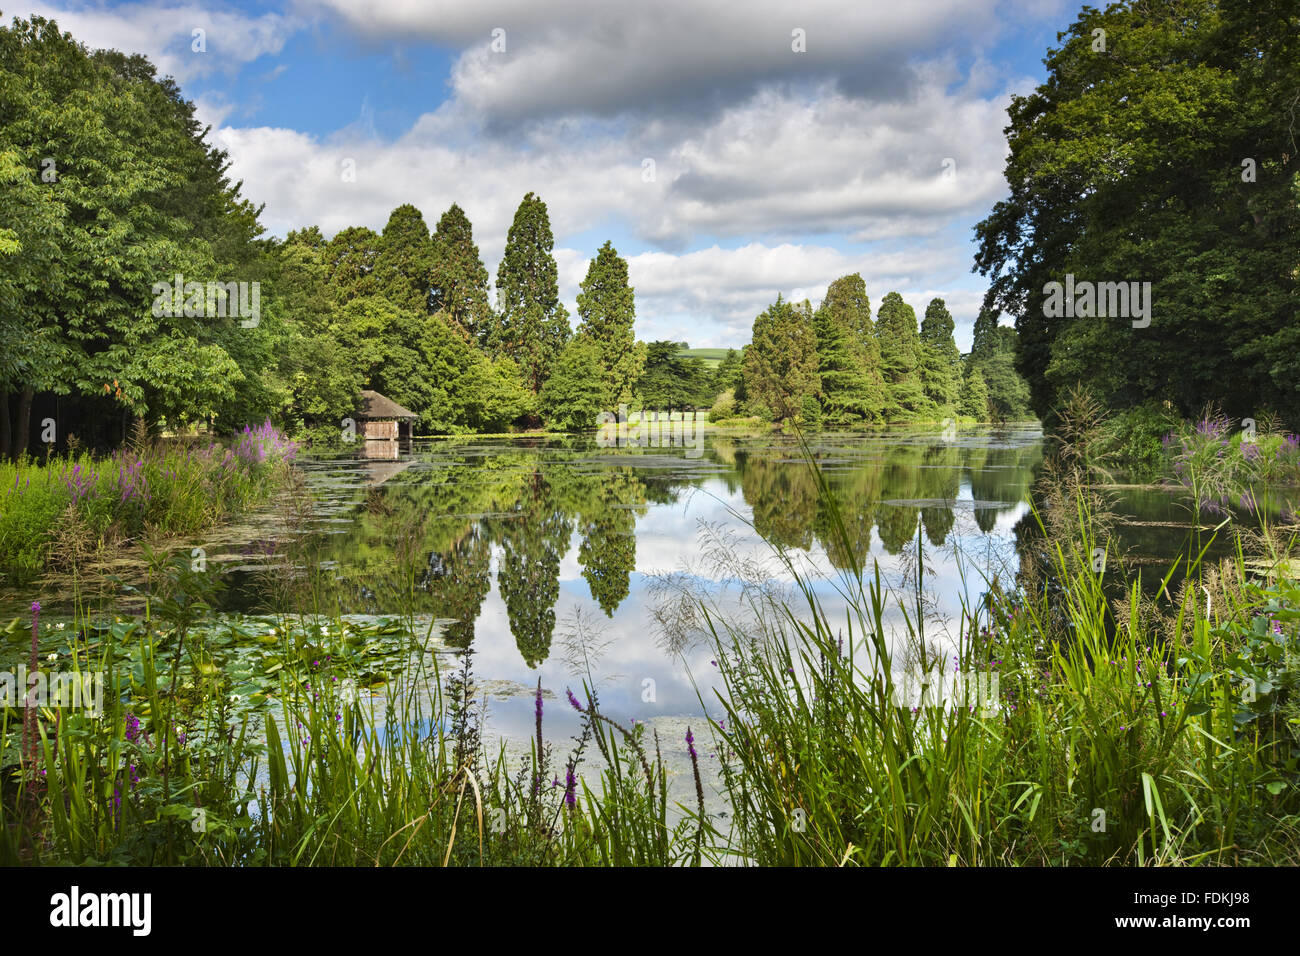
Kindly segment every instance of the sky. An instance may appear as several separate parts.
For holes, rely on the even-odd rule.
[[[453,201],[464,209],[493,280],[516,206],[529,190],[547,202],[563,299],[576,323],[576,295],[591,258],[606,239],[628,260],[639,339],[684,341],[695,347],[738,347],[749,341],[753,319],[778,296],[819,303],[831,280],[860,271],[874,310],[888,291],[899,291],[921,317],[933,296],[943,297],[955,319],[957,344],[965,351],[987,282],[973,271],[974,227],[1005,195],[1006,107],[1046,79],[1042,59],[1081,8],[1065,0],[802,0],[798,4],[760,0],[288,0],[280,2],[3,3],[3,17],[44,15],[88,45],[145,54],[194,101],[211,143],[225,149],[244,196],[263,207],[262,222],[273,236],[314,224],[329,236],[350,225],[382,229],[392,210],[405,202],[419,207],[431,229]]]

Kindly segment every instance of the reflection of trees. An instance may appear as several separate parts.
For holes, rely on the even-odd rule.
[[[951,501],[957,497],[960,486],[960,460],[956,448],[951,446],[934,446],[926,450],[925,457],[926,468],[919,473],[925,488],[913,497],[925,499]],[[927,538],[933,546],[939,547],[943,545],[954,524],[954,514],[951,505],[936,505],[921,508],[921,517]]]
[[[893,499],[911,500],[916,498],[922,489],[922,471],[920,464],[924,449],[915,445],[898,445],[886,450],[882,473],[883,502],[877,507],[877,529],[886,552],[896,556],[915,535],[920,509],[914,505],[885,503]]]
[[[475,622],[490,588],[490,544],[477,522],[466,527],[462,536],[447,550],[430,552],[427,569],[422,580],[417,581],[417,587],[433,595],[433,610],[440,616],[455,619],[456,623],[449,625],[444,634],[447,643],[465,649],[473,642]]]
[[[580,530],[582,537],[578,557],[592,596],[607,616],[611,616],[630,591],[630,575],[635,569],[636,544],[634,506],[644,506],[645,490],[641,482],[626,469],[601,474],[599,488],[592,488],[580,512]]]
[[[881,471],[873,464],[855,468],[847,472],[827,472],[826,479],[834,495],[849,546],[859,568],[864,567],[870,552],[872,526],[881,495]],[[814,525],[817,537],[833,566],[842,570],[850,567],[849,555],[844,552],[844,544],[834,530],[830,501],[819,502]]]
[[[741,478],[744,498],[752,511],[755,530],[774,546],[808,550],[812,543],[812,527],[817,514],[819,496],[816,478],[803,458],[797,453],[788,456],[773,448],[772,458],[738,451],[736,456]]]
[[[521,654],[530,667],[535,667],[547,658],[555,625],[555,608],[559,595],[559,571],[561,561],[568,547],[572,526],[563,510],[556,510],[549,486],[539,472],[535,472],[529,488],[515,509],[516,515],[502,522],[499,538],[503,549],[503,558],[498,574],[498,587],[504,601],[511,630]]]
[[[998,514],[1028,499],[1032,470],[1041,457],[1041,448],[1036,444],[1018,448],[987,448],[971,449],[966,459],[966,473],[976,502],[1002,502],[1006,507],[975,507],[975,520],[981,531],[987,534],[995,529]]]

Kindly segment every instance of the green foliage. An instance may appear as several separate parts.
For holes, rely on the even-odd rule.
[[[743,364],[741,352],[734,349],[728,349],[714,370],[711,391],[716,395],[730,389],[734,392],[743,382]]]
[[[84,453],[37,464],[24,457],[14,463],[0,462],[0,542],[0,572],[13,584],[25,583],[42,571],[74,569],[83,557],[110,552],[148,532],[180,536],[198,533],[264,499],[283,484],[286,466],[297,450],[268,424],[255,430],[245,429],[229,447],[214,443],[201,448],[145,442],[103,458]]]
[[[504,255],[497,272],[498,310],[486,337],[487,346],[494,355],[504,355],[518,363],[531,390],[538,395],[570,337],[567,311],[558,299],[557,267],[552,252],[554,242],[545,203],[529,191],[520,203],[508,234]]]
[[[806,302],[798,309],[778,296],[776,302],[754,320],[751,345],[744,356],[744,382],[748,400],[754,414],[780,422],[797,417],[805,408],[804,398],[818,394],[816,339],[812,326],[811,308]]]
[[[489,278],[472,235],[472,226],[460,207],[454,203],[440,218],[433,240],[434,245],[429,312],[444,311],[471,341],[477,341],[490,329],[490,312],[487,289]]]
[[[1157,403],[1148,403],[1137,407],[1116,412],[1107,420],[1105,427],[1108,449],[1115,461],[1136,478],[1149,478],[1163,471],[1166,461],[1163,441],[1176,425],[1169,411]]]
[[[15,349],[0,365],[0,390],[71,394],[114,411],[191,421],[217,415],[239,397],[270,401],[270,390],[262,377],[266,355],[254,356],[238,316],[185,316],[178,302],[170,314],[155,314],[154,283],[171,283],[176,273],[191,281],[258,281],[262,276],[257,213],[225,177],[226,154],[206,144],[192,107],[169,78],[160,80],[146,59],[110,51],[90,51],[45,19],[33,17],[0,29],[0,173],[6,182],[6,218],[0,220],[0,293]],[[27,439],[27,421],[20,420],[17,440]],[[243,363],[232,358],[243,347]]]
[[[1300,328],[1295,321],[1295,304],[1300,295],[1300,184],[1294,120],[1276,104],[1291,101],[1300,82],[1300,15],[1292,4],[1192,0],[1176,4],[1116,3],[1102,10],[1085,7],[1045,58],[1049,79],[1029,95],[1012,97],[1006,177],[1011,192],[978,227],[977,269],[992,279],[987,305],[1015,316],[1020,338],[1017,361],[1031,388],[1033,408],[1046,416],[1074,384],[1087,383],[1110,408],[1132,407],[1148,400],[1171,402],[1175,413],[1186,418],[1211,401],[1236,418],[1249,417],[1268,406],[1291,422],[1300,418]],[[1048,282],[1065,283],[1067,274],[1086,282],[1151,282],[1150,325],[1133,327],[1135,317],[1051,317],[1045,308]],[[1095,29],[1106,31],[1106,52],[1093,51]]]
[[[988,389],[980,365],[972,359],[968,359],[959,399],[959,409],[961,414],[980,422],[988,421],[990,416],[990,406]]]
[[[567,345],[556,363],[552,374],[543,388],[539,400],[543,414],[551,428],[563,431],[582,431],[594,428],[599,414],[606,409],[604,403],[606,392],[600,379],[601,355],[595,344],[582,337],[577,337]]]
[[[636,393],[644,408],[660,410],[699,408],[710,404],[714,396],[713,387],[714,378],[700,359],[681,355],[687,344],[668,341],[656,341],[645,345],[645,367],[636,387]]]
[[[879,345],[875,338],[865,284],[859,273],[836,279],[829,287],[826,296],[814,317],[821,395],[820,419],[829,424],[847,424],[879,421],[883,410],[885,390],[879,367]]]
[[[635,318],[634,291],[628,284],[627,262],[619,256],[610,242],[606,241],[591,262],[577,298],[577,307],[580,320],[576,335],[587,339],[595,345],[600,356],[599,379],[604,391],[603,408],[614,409],[619,403],[630,401],[634,385],[640,377],[646,361],[645,346],[635,340],[634,324]]]
[[[426,311],[429,302],[434,260],[434,243],[420,211],[410,204],[404,204],[393,210],[380,238],[374,264],[374,276],[376,291],[400,309],[422,314]]]
[[[928,305],[920,329],[921,350],[919,371],[925,396],[936,409],[955,408],[958,402],[962,375],[961,354],[952,335],[956,324],[942,299],[934,298]]]
[[[891,422],[912,420],[923,417],[933,409],[924,391],[920,372],[922,349],[915,313],[896,292],[891,292],[883,299],[877,318],[875,331],[881,353],[881,368],[886,390],[885,420]]]

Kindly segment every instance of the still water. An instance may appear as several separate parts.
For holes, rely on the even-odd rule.
[[[603,712],[618,720],[662,721],[710,713],[716,671],[707,639],[673,624],[672,599],[681,583],[723,592],[741,576],[779,588],[793,579],[774,548],[811,576],[828,613],[842,615],[835,574],[849,566],[848,550],[869,573],[878,565],[885,585],[913,591],[919,550],[924,569],[926,634],[939,644],[955,635],[962,602],[975,603],[994,576],[1007,584],[1015,573],[1014,526],[1026,515],[1033,468],[1042,455],[1042,432],[1033,426],[965,431],[945,438],[938,432],[818,433],[806,451],[794,437],[699,434],[693,442],[657,442],[651,447],[610,447],[593,439],[419,441],[392,451],[396,458],[333,457],[302,462],[316,511],[305,527],[310,547],[294,559],[326,571],[330,599],[346,614],[375,615],[411,610],[445,622],[442,638],[452,648],[473,648],[473,670],[488,700],[492,730],[508,738],[528,738],[534,717],[532,696],[540,676],[551,729],[577,728],[577,718],[563,702],[566,687],[580,692],[584,678],[597,687]],[[226,596],[228,610],[264,610],[275,601],[262,576],[246,563]],[[833,490],[846,526],[848,548],[834,535],[809,454]],[[261,556],[245,545],[210,557],[238,562]]]

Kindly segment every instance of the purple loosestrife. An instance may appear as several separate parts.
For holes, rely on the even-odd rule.
[[[568,699],[572,707],[578,712],[582,713],[583,709],[571,689],[570,688],[567,692]]]
[[[23,729],[23,749],[24,759],[30,769],[34,767],[37,754],[37,736],[36,719],[37,709],[30,697],[31,692],[29,688],[24,688],[25,702]],[[28,672],[28,682],[32,680],[39,666],[38,651],[38,636],[41,605],[35,600],[31,605],[32,618],[30,654]]]
[[[697,798],[698,816],[698,822],[696,832],[696,840],[695,855],[697,866],[699,861],[705,815],[703,790],[698,761],[698,755],[694,747],[694,737],[688,725],[685,738],[692,766]]]

